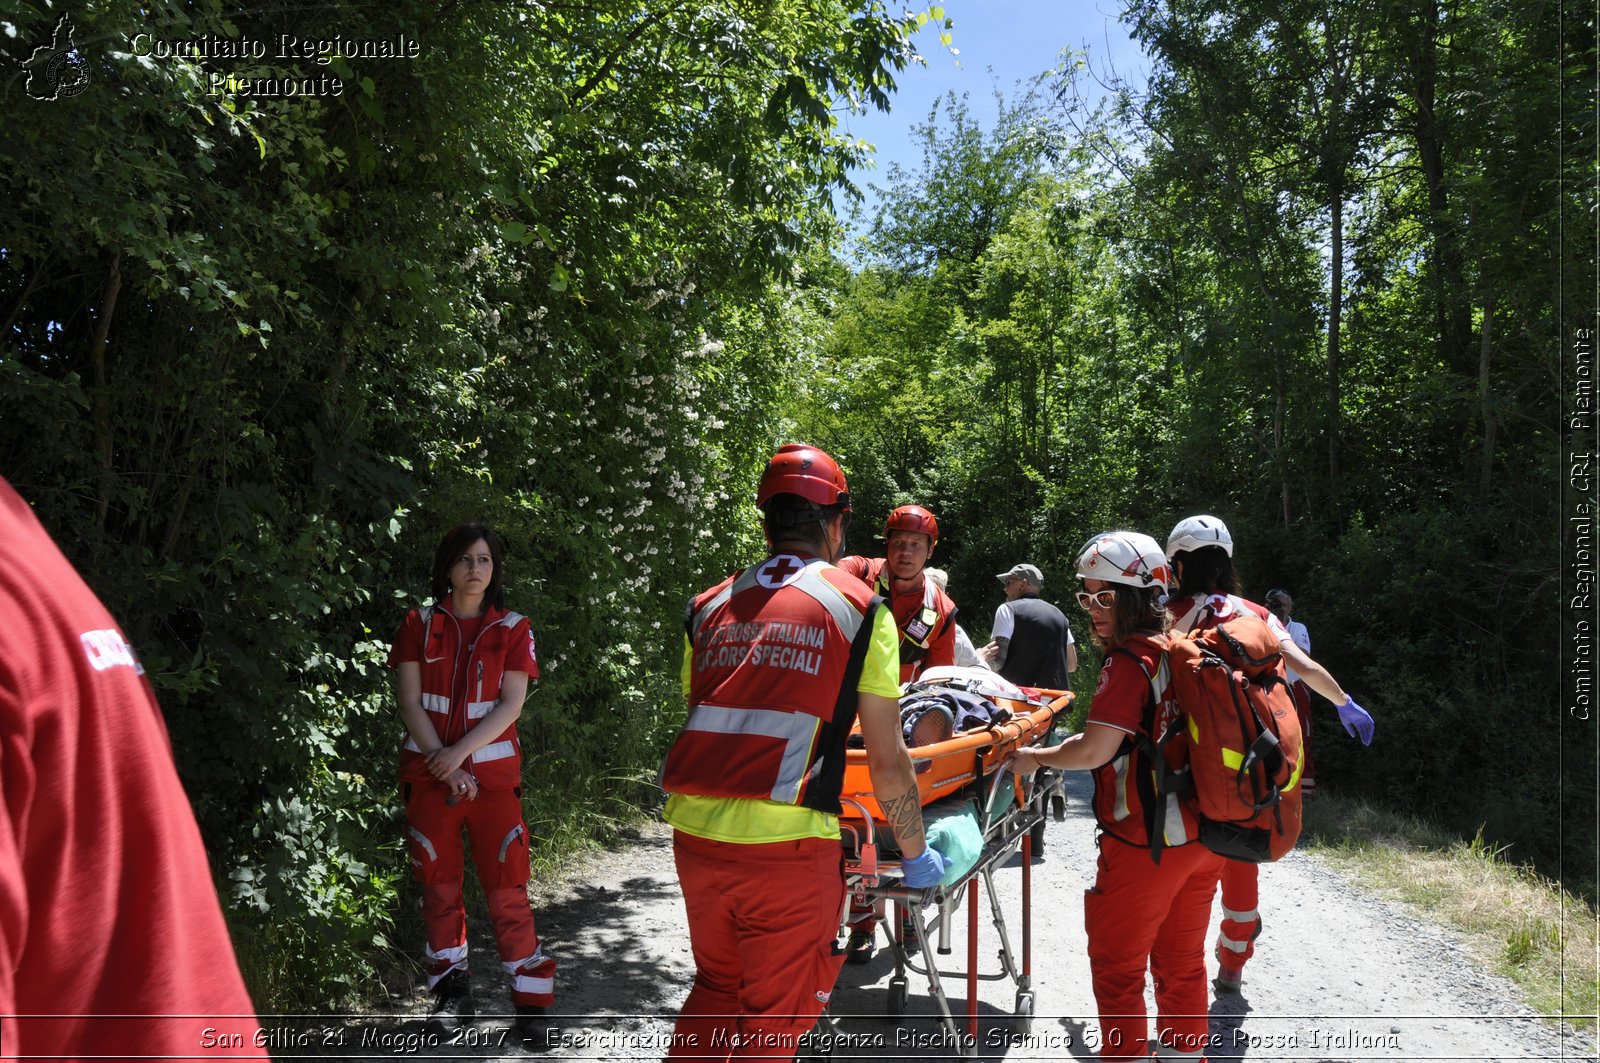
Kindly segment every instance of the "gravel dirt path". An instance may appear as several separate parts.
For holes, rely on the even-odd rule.
[[[1472,960],[1459,936],[1398,903],[1373,896],[1304,852],[1262,869],[1260,906],[1265,927],[1241,993],[1212,1001],[1211,1063],[1242,1061],[1473,1060],[1596,1060],[1594,1040],[1542,1019],[1522,1002],[1514,985]],[[541,933],[561,964],[552,1026],[541,1054],[548,1058],[604,1060],[659,1059],[694,973],[667,828],[652,824],[617,848],[589,858],[563,882],[539,889],[536,904]],[[1033,865],[1033,985],[1036,997],[1031,1033],[1016,1035],[1016,984],[1004,979],[979,982],[978,1058],[1009,1061],[1095,1058],[1097,1031],[1082,922],[1082,891],[1092,882],[1095,856],[1086,777],[1070,776],[1067,820],[1049,823],[1046,851]],[[832,1060],[949,1058],[957,1054],[941,1030],[925,977],[911,975],[908,1012],[900,1021],[885,1016],[893,960],[883,948],[869,965],[844,967],[831,1007],[837,1021]],[[457,1044],[438,1044],[420,1033],[427,1000],[419,990],[392,1019],[349,1025],[324,1052],[346,1058],[410,1056],[497,1058],[532,1054],[506,1043],[504,1020],[481,1019]],[[476,925],[474,989],[481,1011],[506,1007],[490,938]],[[1020,858],[1015,857],[994,874],[1013,948],[1021,946]],[[999,973],[998,945],[985,898],[981,898],[979,972]],[[952,976],[942,979],[962,1031],[966,1030],[966,980]],[[946,971],[964,967],[965,906],[954,917],[956,952],[940,961]]]

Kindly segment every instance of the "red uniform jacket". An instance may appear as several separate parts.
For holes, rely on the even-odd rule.
[[[661,784],[668,792],[732,798],[767,799],[838,814],[845,743],[855,719],[858,683],[871,635],[871,618],[879,601],[863,583],[815,557],[783,553],[741,572],[693,599],[685,619],[692,649],[688,719],[662,765]]]
[[[408,611],[389,658],[390,668],[411,660],[421,664],[422,704],[445,746],[459,740],[493,709],[499,699],[504,672],[525,671],[532,681],[539,676],[529,621],[524,616],[493,605],[486,609],[475,643],[463,647],[462,625],[450,611],[449,596],[441,604]],[[477,777],[480,786],[491,789],[512,789],[521,783],[520,743],[514,724],[493,742],[475,751],[465,768]],[[430,780],[423,754],[408,734],[400,753],[400,772],[402,779]]]
[[[890,604],[900,636],[901,683],[913,681],[925,668],[953,665],[955,658],[955,615],[958,609],[948,594],[924,576],[921,589],[899,594],[892,593],[886,558],[869,559],[853,555],[841,560],[840,567],[869,585]]]
[[[228,936],[199,830],[176,770],[163,717],[132,649],[113,618],[50,539],[22,498],[0,479],[0,594],[11,622],[0,628],[0,1054],[17,1057],[170,1059],[268,1057]]]

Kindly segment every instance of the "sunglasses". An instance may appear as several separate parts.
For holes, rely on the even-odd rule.
[[[1116,592],[1112,589],[1106,589],[1095,593],[1077,592],[1076,597],[1079,605],[1086,610],[1097,608],[1101,610],[1111,610],[1116,602]]]

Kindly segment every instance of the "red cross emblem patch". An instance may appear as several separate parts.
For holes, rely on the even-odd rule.
[[[776,589],[794,582],[804,570],[804,564],[797,557],[787,554],[779,554],[771,558],[760,566],[756,573],[756,580],[763,588]]]

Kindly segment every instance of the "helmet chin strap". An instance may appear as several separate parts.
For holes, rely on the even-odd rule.
[[[839,513],[839,520],[838,524],[839,532],[838,544],[831,557],[824,558],[830,564],[835,564],[841,558],[847,554],[847,534],[849,519],[849,512]],[[827,530],[832,526],[830,521],[825,526],[824,538],[831,543],[831,539]]]

